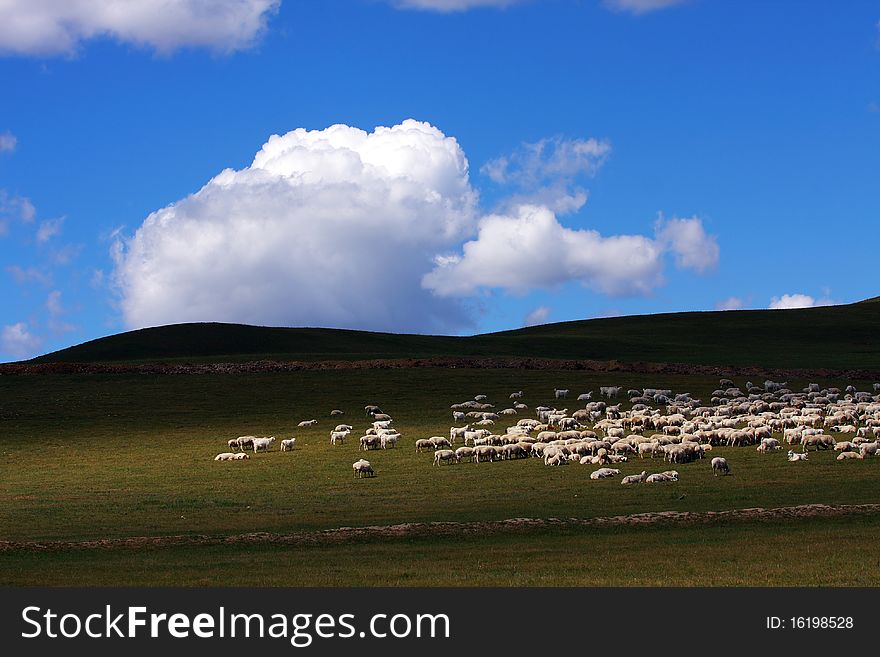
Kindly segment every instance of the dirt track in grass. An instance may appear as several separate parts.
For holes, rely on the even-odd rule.
[[[575,518],[515,518],[497,521],[410,523],[382,526],[347,527],[318,531],[306,531],[283,534],[263,532],[229,535],[181,535],[74,541],[0,541],[0,552],[162,548],[183,546],[268,544],[289,545],[327,545],[374,540],[479,535],[498,533],[523,533],[551,528],[582,528],[623,526],[690,525],[750,521],[766,522],[784,520],[874,514],[880,513],[880,504],[833,505],[810,504],[775,508],[751,508],[722,511],[692,512],[669,511],[579,519]]]

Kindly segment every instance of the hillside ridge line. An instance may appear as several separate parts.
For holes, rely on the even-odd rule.
[[[171,363],[165,362],[132,364],[112,363],[16,363],[0,364],[0,375],[12,376],[58,374],[63,375],[118,374],[171,375],[212,375],[337,370],[429,368],[559,370],[719,376],[728,377],[732,376],[792,378],[820,377],[824,378],[873,379],[880,377],[880,370],[864,369],[802,368],[770,368],[758,366],[729,366],[635,361],[556,359],[529,357],[430,357],[386,359],[302,361],[261,360],[242,362],[190,363]]]

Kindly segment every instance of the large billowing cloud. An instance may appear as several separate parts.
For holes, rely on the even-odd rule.
[[[163,54],[183,47],[206,47],[216,51],[229,52],[250,46],[263,30],[269,18],[279,8],[279,0],[0,0],[0,51],[28,55],[72,54],[82,41],[96,37],[109,37],[120,41],[153,48]]]
[[[223,171],[194,194],[150,215],[132,238],[119,246],[115,275],[125,322],[130,328],[189,321],[225,321],[278,325],[304,325],[402,331],[451,331],[471,324],[456,302],[439,298],[420,287],[421,276],[430,268],[433,255],[458,243],[474,229],[476,196],[469,183],[467,159],[456,141],[428,124],[408,120],[391,128],[377,128],[371,134],[342,124],[314,132],[300,129],[269,139],[248,168]]]
[[[632,296],[647,295],[664,283],[663,270],[665,253],[672,253],[681,267],[702,270],[707,260],[694,255],[699,249],[694,236],[701,235],[709,250],[717,247],[713,237],[705,234],[699,219],[674,219],[669,222],[660,221],[656,226],[657,238],[638,235],[603,236],[595,230],[571,229],[562,225],[553,211],[546,206],[522,204],[514,213],[491,215],[480,220],[478,237],[464,244],[462,253],[435,258],[436,267],[423,279],[424,285],[441,296],[467,296],[486,288],[500,288],[516,294],[523,294],[533,289],[546,289],[574,280],[597,292],[611,296]],[[684,233],[688,239],[673,239],[668,236],[669,231],[675,234]]]
[[[114,281],[125,323],[131,328],[191,321],[225,321],[255,324],[340,327],[391,331],[454,332],[473,325],[462,300],[488,289],[519,294],[575,281],[598,293],[611,296],[648,295],[664,283],[664,261],[673,257],[680,268],[703,272],[716,263],[719,249],[698,218],[657,220],[653,235],[602,235],[593,230],[564,227],[550,203],[508,203],[505,209],[483,217],[470,181],[467,158],[457,142],[429,124],[407,120],[398,125],[368,132],[341,124],[313,132],[300,129],[267,140],[248,168],[222,171],[197,192],[150,215],[132,237],[116,242]],[[587,158],[574,167],[578,172],[604,153],[600,142],[586,142]],[[519,162],[504,175],[520,179],[530,167]],[[558,175],[564,180],[572,176],[567,164]]]

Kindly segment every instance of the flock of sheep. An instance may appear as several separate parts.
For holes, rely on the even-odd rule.
[[[808,460],[809,449],[838,451],[837,461],[876,457],[880,435],[880,384],[873,384],[873,391],[819,387],[815,382],[795,392],[785,384],[767,380],[761,386],[746,381],[745,392],[728,379],[722,379],[707,405],[686,392],[676,394],[666,389],[647,388],[626,390],[616,385],[599,388],[600,399],[594,401],[592,391],[579,395],[576,400],[584,404],[576,410],[541,406],[531,409],[523,402],[523,390],[510,394],[510,406],[497,411],[484,394],[451,406],[453,420],[464,425],[450,427],[449,435],[414,440],[415,452],[431,451],[434,465],[539,458],[550,467],[572,463],[601,466],[590,474],[590,479],[614,478],[621,472],[612,465],[634,459],[658,458],[675,465],[698,461],[717,446],[754,447],[761,455],[780,451],[787,444],[789,462]],[[394,449],[402,438],[391,417],[373,404],[363,409],[373,420],[358,442],[359,450]],[[248,459],[245,450],[269,451],[276,437],[244,436],[227,441],[231,451],[216,455],[216,461]],[[677,469],[650,473],[646,471],[621,478],[621,484],[675,482],[680,478]],[[354,427],[340,423],[330,433],[330,444],[343,445]],[[355,477],[375,476],[371,463],[362,458],[352,464]],[[731,468],[725,457],[710,458],[713,475],[731,474]],[[532,415],[500,430],[496,425],[520,415]],[[296,438],[281,440],[281,451],[292,451]],[[570,390],[555,389],[555,400],[568,400]],[[625,394],[630,407],[625,411],[618,399]],[[313,427],[317,420],[306,420],[299,427]],[[331,417],[344,414],[339,410],[332,410]]]

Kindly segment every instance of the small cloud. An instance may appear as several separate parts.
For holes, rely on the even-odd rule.
[[[0,236],[5,235],[8,231],[10,224],[14,221],[20,221],[27,224],[32,222],[36,214],[35,208],[28,198],[11,194],[4,189],[0,189]]]
[[[83,246],[82,244],[67,244],[57,249],[53,249],[50,253],[49,256],[53,264],[61,266],[70,264],[79,254],[82,250]]]
[[[11,132],[7,131],[0,134],[0,153],[5,152],[13,152],[17,145],[17,138]]]
[[[720,249],[715,236],[706,234],[701,220],[697,216],[686,219],[674,218],[666,221],[661,215],[656,222],[655,227],[658,242],[673,253],[675,257],[676,266],[682,269],[690,269],[699,273],[704,273],[713,269],[717,266],[720,255]]]
[[[529,0],[390,0],[390,4],[396,8],[400,9],[423,10],[445,13],[454,12],[461,12],[476,8],[504,8],[523,3]]]
[[[604,0],[604,5],[608,8],[614,11],[630,13],[634,15],[639,15],[655,11],[669,8],[683,4],[689,0]]]
[[[39,226],[36,235],[37,242],[44,243],[61,232],[62,226],[65,219],[64,217],[60,217],[60,218],[42,221]]]
[[[47,286],[51,284],[51,275],[34,267],[23,268],[17,265],[10,265],[4,269],[12,276],[16,283],[23,284],[34,282]]]
[[[539,306],[527,314],[523,322],[523,326],[528,327],[546,323],[551,311],[547,306]]]
[[[55,333],[64,333],[74,331],[78,328],[71,324],[65,322],[60,319],[66,312],[62,302],[62,292],[58,290],[52,290],[48,296],[45,305],[49,315],[48,327]]]
[[[785,294],[780,297],[773,296],[768,309],[789,309],[806,308],[833,305],[834,301],[828,298],[815,299],[814,297],[804,294],[797,293],[795,294]]]
[[[42,339],[30,333],[26,323],[20,322],[18,323],[4,326],[0,335],[0,352],[19,358],[34,355],[40,347],[42,343]]]
[[[744,302],[740,297],[732,296],[715,304],[715,309],[720,311],[735,310],[740,310],[745,306]]]

